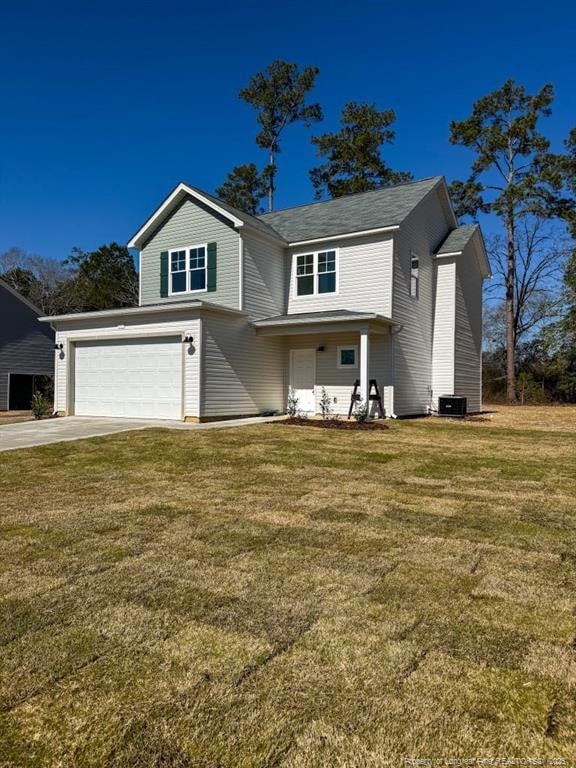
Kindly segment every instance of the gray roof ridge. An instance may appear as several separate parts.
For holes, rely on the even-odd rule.
[[[355,198],[380,192],[418,184],[433,180],[437,183],[444,178],[442,175],[435,175],[387,186],[383,186],[376,189],[366,190],[362,192],[350,193],[339,197],[326,200],[321,200],[308,203],[302,203],[294,206],[290,206],[254,216],[261,222],[265,217],[289,211],[323,205],[351,198]]]
[[[458,230],[470,229],[471,230],[475,229],[480,227],[480,224],[477,222],[471,222],[473,223],[458,224],[458,226],[454,228],[451,232]]]

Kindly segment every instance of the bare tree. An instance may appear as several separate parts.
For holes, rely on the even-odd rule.
[[[13,246],[0,254],[0,275],[16,269],[28,269],[30,255],[20,247]]]
[[[56,311],[72,311],[76,309],[73,293],[70,289],[70,282],[73,277],[73,271],[61,261],[29,253],[18,247],[12,247],[0,254],[0,276],[48,315]]]
[[[571,252],[571,242],[560,225],[538,217],[525,217],[516,223],[515,266],[513,287],[514,295],[513,327],[516,344],[526,340],[530,335],[540,330],[545,323],[558,317],[562,309],[561,287],[565,267]],[[493,346],[498,346],[498,339],[504,346],[506,339],[506,304],[505,299],[509,274],[508,244],[505,237],[496,236],[488,241],[488,249],[494,279],[488,283],[486,290],[487,307],[484,327],[488,332],[487,341]]]

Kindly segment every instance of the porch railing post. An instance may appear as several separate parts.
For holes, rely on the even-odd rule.
[[[369,360],[370,352],[369,333],[368,329],[365,329],[360,332],[360,395],[364,404],[368,404],[369,390]]]

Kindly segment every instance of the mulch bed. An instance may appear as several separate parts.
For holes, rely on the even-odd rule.
[[[360,430],[386,430],[390,427],[383,421],[378,421],[358,422],[354,420],[334,419],[310,419],[299,417],[290,417],[289,419],[274,422],[279,425],[302,426],[329,429]]]

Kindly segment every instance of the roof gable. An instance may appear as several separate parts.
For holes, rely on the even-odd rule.
[[[178,184],[128,242],[128,247],[141,248],[149,238],[178,208],[185,199],[190,198],[199,201],[229,222],[237,229],[247,225],[277,239],[281,239],[278,234],[266,224],[260,221],[255,217],[241,211],[191,185],[182,182]]]
[[[460,256],[469,243],[473,243],[479,256],[482,272],[484,277],[491,277],[490,265],[487,257],[485,245],[480,226],[476,224],[458,226],[450,232],[438,248],[435,254],[438,258],[453,256]]]
[[[21,294],[0,277],[0,289],[4,289],[19,300],[24,304],[37,315],[40,316],[42,312],[39,308],[28,299]]]

